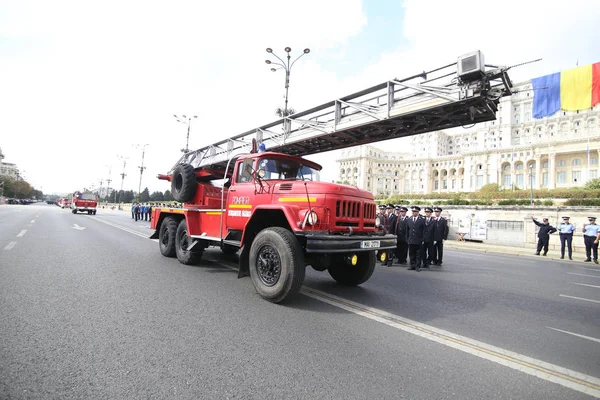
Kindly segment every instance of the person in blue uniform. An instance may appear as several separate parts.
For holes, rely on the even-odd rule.
[[[557,231],[557,229],[550,225],[548,218],[544,218],[542,223],[538,222],[532,215],[532,220],[539,228],[538,235],[538,241],[536,255],[540,255],[541,250],[543,249],[543,256],[547,255],[549,243],[549,235]]]
[[[406,238],[409,248],[409,253],[410,265],[409,270],[415,270],[420,271],[422,263],[421,256],[421,250],[423,243],[423,239],[425,231],[425,220],[419,213],[421,209],[417,206],[413,206],[411,209],[411,214],[406,223]]]
[[[600,238],[600,225],[596,225],[596,217],[588,217],[589,224],[584,224],[583,230],[584,236],[584,242],[586,249],[586,258],[585,262],[591,262],[593,257],[593,262],[598,265],[598,249]]]
[[[445,218],[441,216],[442,209],[439,207],[434,207],[434,217],[435,221],[434,236],[434,259],[433,263],[436,265],[441,266],[443,262],[443,242],[447,239],[449,232],[449,228],[447,222]]]
[[[572,242],[573,234],[575,230],[575,226],[569,222],[570,218],[567,216],[562,216],[562,222],[558,225],[557,229],[559,233],[561,245],[561,259],[564,259],[565,255],[565,247],[567,248],[569,260],[572,260]]]

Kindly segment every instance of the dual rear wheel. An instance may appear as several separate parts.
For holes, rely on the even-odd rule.
[[[188,249],[191,243],[191,241],[188,235],[186,219],[182,219],[179,221],[171,217],[166,217],[161,224],[159,232],[159,248],[162,255],[168,257],[177,257],[178,261],[186,265],[194,264],[198,262],[202,255],[202,250]]]

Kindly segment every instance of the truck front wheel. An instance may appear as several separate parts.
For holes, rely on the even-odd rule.
[[[274,303],[280,303],[290,296],[296,294],[300,289],[304,281],[305,271],[304,256],[301,248],[293,233],[282,227],[271,227],[260,231],[251,245],[249,257],[249,272],[255,288],[261,297]]]
[[[194,264],[198,262],[202,255],[202,251],[187,250],[191,242],[188,235],[186,219],[182,219],[177,227],[175,239],[175,247],[177,258],[181,264],[189,265]]]
[[[357,254],[358,259],[356,265],[353,265],[344,259],[345,256],[336,257],[336,260],[332,263],[328,269],[328,271],[334,280],[341,284],[349,286],[357,286],[367,281],[373,273],[376,265],[375,252],[361,252]]]
[[[160,226],[159,233],[159,246],[161,254],[166,257],[173,257],[176,255],[175,248],[175,239],[177,228],[177,222],[171,217],[166,217],[162,222]]]

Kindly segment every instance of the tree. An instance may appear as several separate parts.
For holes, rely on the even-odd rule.
[[[168,190],[167,189],[164,193],[164,201],[172,201],[174,200],[170,191]]]
[[[139,201],[144,203],[149,201],[150,199],[149,189],[146,187],[139,195]]]
[[[150,195],[150,200],[153,201],[164,201],[164,196],[162,192],[156,191]]]
[[[596,179],[589,180],[585,185],[585,189],[589,189],[591,190],[596,189],[600,189],[600,178],[594,178]]]

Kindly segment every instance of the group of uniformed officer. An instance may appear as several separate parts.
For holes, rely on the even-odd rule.
[[[408,208],[403,206],[390,204],[379,206],[380,227],[384,232],[395,234],[397,238],[397,248],[393,251],[389,250],[380,252],[378,257],[384,266],[392,266],[396,257],[400,265],[407,265],[407,254],[410,261],[409,270],[418,270],[435,265],[441,266],[443,257],[443,241],[447,239],[449,231],[447,220],[441,216],[442,209],[438,207],[424,207],[424,216],[420,214],[421,208],[417,206],[411,206],[411,216],[407,216]]]

